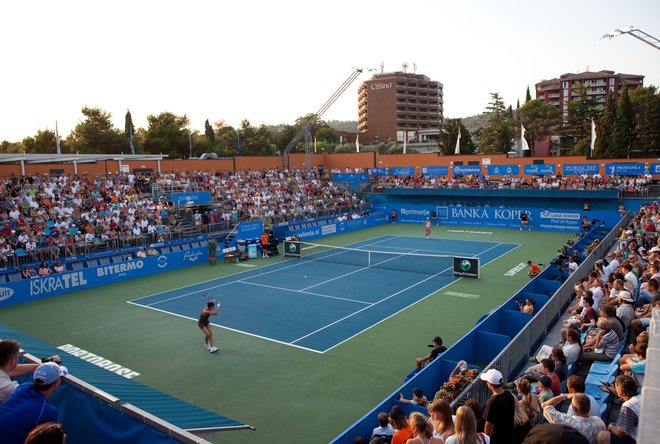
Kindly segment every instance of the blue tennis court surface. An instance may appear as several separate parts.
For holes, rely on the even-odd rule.
[[[479,257],[483,266],[516,248],[519,244],[448,239],[393,236],[384,236],[348,246],[365,250],[400,253],[398,261],[406,261],[405,272],[395,264],[388,268],[359,266],[350,260],[345,263],[328,262],[327,256],[335,256],[334,250],[315,252],[315,248],[303,249],[304,260],[294,259],[181,288],[129,301],[131,303],[183,317],[197,320],[204,302],[202,295],[205,291],[222,302],[221,311],[214,325],[292,346],[323,353],[457,280],[451,273],[451,262],[437,262],[429,272],[428,258],[405,255],[449,255]]]

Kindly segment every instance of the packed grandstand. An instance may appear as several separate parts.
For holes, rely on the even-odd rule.
[[[516,350],[517,361],[509,357],[510,349],[505,347],[493,362],[481,362],[460,348],[460,342],[436,354],[425,367],[412,371],[398,393],[387,399],[337,438],[336,443],[371,442],[403,443],[410,438],[435,439],[439,442],[468,442],[477,435],[490,442],[541,442],[544,433],[555,433],[552,424],[565,425],[576,442],[640,442],[642,394],[653,309],[660,304],[660,205],[646,202],[635,211],[625,212],[618,225],[589,224],[559,256],[501,309],[518,312],[516,299],[527,293],[543,296],[528,313],[546,322]],[[373,211],[369,196],[332,178],[332,173],[367,173],[366,169],[313,169],[277,168],[258,171],[173,171],[141,176],[133,173],[12,176],[0,180],[0,260],[6,283],[74,270],[73,263],[100,254],[158,255],[164,247],[182,240],[217,238],[222,248],[228,246],[237,225],[259,219],[266,227],[330,217],[341,222]],[[397,188],[565,190],[612,190],[648,194],[653,177],[584,175],[566,176],[502,176],[495,179],[480,175],[431,177],[418,174],[410,176],[369,176],[368,190],[375,193]],[[171,199],[174,192],[210,191],[211,204],[202,206],[179,205]],[[511,397],[510,419],[494,412],[494,398]],[[427,381],[432,372],[446,376],[446,381]],[[564,266],[575,259],[580,266],[570,269]],[[426,397],[412,390],[424,385]]]

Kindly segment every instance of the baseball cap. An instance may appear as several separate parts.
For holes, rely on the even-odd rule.
[[[492,369],[480,374],[480,379],[494,385],[501,385],[503,382],[503,377],[501,372],[495,369]]]
[[[57,364],[53,362],[48,362],[43,364],[42,364],[34,371],[33,380],[36,384],[45,385],[51,384],[61,377],[69,374],[66,367]]]
[[[627,230],[625,233],[628,235],[632,235],[633,233],[633,231],[631,230]]]
[[[660,252],[660,248],[657,246],[655,246],[650,249],[650,252]]]
[[[442,344],[443,342],[441,337],[439,336],[435,336],[432,341],[433,343],[437,343],[435,342]]]
[[[537,379],[544,387],[549,388],[552,386],[552,382],[551,378],[545,375],[542,376],[537,378]]]

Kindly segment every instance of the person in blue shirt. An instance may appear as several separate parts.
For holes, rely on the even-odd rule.
[[[26,382],[19,386],[13,393],[0,407],[0,430],[2,430],[2,442],[6,444],[23,444],[28,434],[37,426],[44,423],[58,421],[58,412],[56,408],[48,403],[48,397],[59,388],[62,376],[69,374],[66,368],[53,362],[48,362],[41,365],[34,371],[33,382]]]

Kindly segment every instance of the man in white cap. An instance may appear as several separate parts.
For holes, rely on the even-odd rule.
[[[491,369],[480,374],[480,379],[484,381],[493,394],[487,402],[484,414],[485,423],[484,432],[491,437],[490,444],[509,444],[514,441],[514,427],[515,405],[514,395],[504,389],[504,380],[501,372],[495,369]]]
[[[630,324],[635,318],[635,311],[633,307],[634,300],[629,291],[623,290],[618,293],[617,297],[619,304],[616,310],[616,316],[620,318],[623,322],[626,329],[629,328]]]
[[[68,374],[67,368],[52,362],[47,362],[39,366],[34,372],[33,383],[27,382],[20,385],[14,392],[0,407],[0,430],[2,430],[2,443],[7,444],[20,444],[24,443],[26,436],[38,425],[45,423],[58,421],[58,410],[48,402],[48,397],[59,388],[62,377]]]

